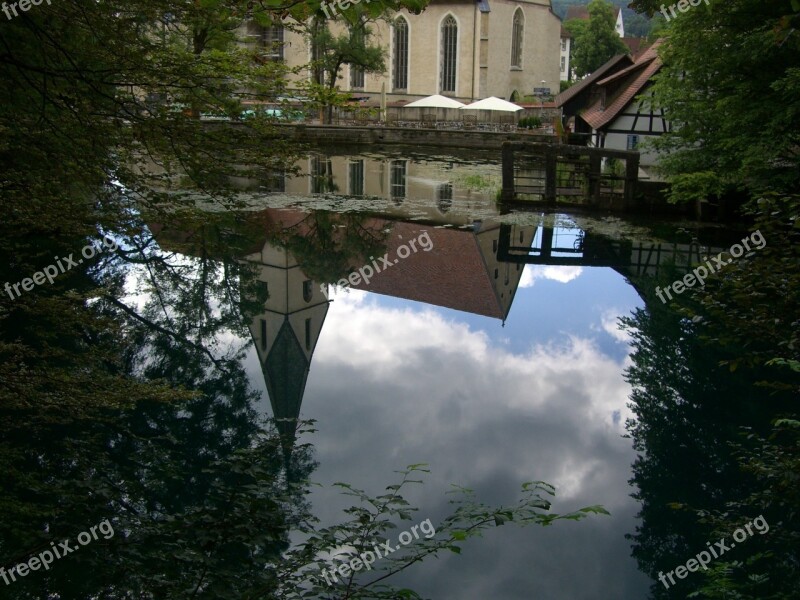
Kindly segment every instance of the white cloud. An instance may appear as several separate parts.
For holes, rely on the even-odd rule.
[[[343,296],[332,305],[313,359],[312,373],[325,378],[326,396],[347,399],[346,408],[358,421],[378,406],[385,423],[404,423],[402,432],[359,429],[359,438],[337,439],[332,451],[348,452],[374,444],[403,463],[437,456],[455,469],[464,458],[446,450],[466,444],[476,436],[499,435],[498,443],[525,447],[524,452],[542,453],[540,442],[518,438],[509,431],[527,423],[538,430],[547,426],[546,438],[555,442],[567,430],[581,430],[582,445],[607,444],[626,446],[619,442],[625,419],[630,415],[627,403],[630,388],[621,375],[625,365],[602,353],[592,341],[573,336],[557,344],[535,344],[525,353],[513,353],[507,346],[494,343],[484,332],[472,330],[467,323],[447,319],[427,308],[381,306],[376,298]],[[536,476],[558,485],[561,499],[580,497],[587,478],[592,480],[605,468],[594,450],[572,448],[544,466]],[[474,478],[490,477],[497,464],[497,455],[474,455]],[[519,481],[528,480],[532,474],[524,462],[517,465]]]
[[[591,518],[579,525],[563,523],[534,532],[504,527],[492,532],[479,544],[470,544],[456,561],[423,563],[415,573],[394,583],[412,586],[428,597],[474,600],[497,594],[497,577],[485,578],[484,572],[498,573],[505,586],[501,597],[515,600],[529,597],[531,586],[542,586],[542,600],[561,598],[589,599],[613,580],[612,597],[641,597],[649,582],[638,573],[623,532],[633,530],[637,504],[629,495],[630,464],[636,459],[629,440],[623,437],[630,388],[622,374],[630,359],[607,356],[591,340],[581,337],[539,338],[523,351],[472,327],[462,316],[365,293],[352,292],[338,296],[329,311],[312,364],[302,410],[303,418],[315,419],[317,432],[307,440],[314,444],[320,465],[312,477],[323,485],[310,498],[323,524],[342,520],[341,510],[353,502],[329,484],[341,480],[374,494],[400,479],[394,471],[412,463],[430,463],[431,473],[423,478],[427,484],[405,490],[409,501],[435,522],[453,509],[446,494],[453,483],[474,489],[479,500],[494,505],[516,502],[521,482],[543,479],[557,487],[552,511],[561,513],[591,504],[602,504],[613,516]],[[577,556],[595,565],[594,578],[561,567]],[[464,568],[474,574],[467,591],[449,592],[464,581]]]
[[[604,331],[617,341],[624,344],[630,344],[632,338],[628,332],[619,329],[619,318],[622,316],[620,312],[615,310],[608,310],[603,313],[601,317],[601,328]]]
[[[523,271],[519,286],[521,288],[525,288],[532,287],[537,279],[547,279],[563,283],[567,283],[582,275],[583,267],[567,266],[539,265],[526,265]]]

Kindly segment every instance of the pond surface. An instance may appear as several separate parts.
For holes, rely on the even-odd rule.
[[[541,527],[492,526],[480,539],[466,540],[460,554],[448,552],[401,572],[393,581],[436,600],[645,598],[655,582],[642,566],[659,536],[669,535],[669,518],[659,508],[674,498],[645,471],[626,424],[635,418],[628,372],[650,331],[639,329],[638,346],[620,318],[638,314],[643,328],[652,309],[654,281],[683,276],[691,265],[726,248],[737,235],[721,228],[518,210],[501,214],[493,200],[499,185],[499,165],[483,158],[397,157],[390,154],[319,154],[301,162],[299,175],[238,181],[247,209],[234,215],[206,206],[189,218],[142,215],[147,262],[126,265],[121,303],[144,316],[129,365],[139,375],[202,391],[187,407],[144,408],[127,416],[132,430],[156,432],[151,452],[175,452],[186,496],[209,466],[200,456],[222,458],[247,445],[259,416],[276,419],[284,450],[271,458],[273,470],[308,467],[310,511],[324,527],[340,521],[353,501],[333,485],[343,481],[378,496],[408,464],[427,463],[431,473],[405,496],[418,509],[409,524],[429,519],[436,524],[449,513],[451,484],[471,488],[481,502],[495,506],[517,502],[523,482],[544,480],[556,488],[552,510],[559,514],[598,504],[610,513]],[[665,454],[665,480],[690,491],[707,485],[685,462],[683,457]],[[682,339],[678,327],[660,332],[667,360],[684,373],[701,373],[707,365],[666,348]],[[705,395],[737,385],[723,373],[707,377]],[[201,361],[176,340],[175,331],[208,354]],[[52,442],[16,440],[25,454],[34,454]],[[101,424],[96,433],[125,446],[125,426],[112,436]],[[693,555],[679,548],[667,556],[676,565]],[[313,431],[294,432],[298,421],[314,421]],[[699,442],[677,430],[678,446]],[[104,460],[120,465],[131,456],[124,453]],[[163,515],[171,514],[166,502],[153,501]],[[159,450],[160,437],[169,438],[169,450]],[[643,520],[643,502],[656,508]],[[692,536],[678,519],[672,528]],[[293,543],[305,536],[290,532]]]

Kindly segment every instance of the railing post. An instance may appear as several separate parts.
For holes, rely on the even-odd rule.
[[[557,173],[556,146],[548,146],[545,150],[545,202],[556,204],[556,181]]]
[[[626,208],[630,208],[634,206],[636,195],[636,190],[638,182],[638,173],[639,167],[640,155],[638,152],[626,158],[626,175],[624,191],[624,203]]]
[[[502,185],[501,200],[506,202],[515,200],[515,176],[514,178],[515,167],[514,163],[515,157],[513,142],[505,142],[502,147]]]
[[[590,163],[589,176],[590,180],[589,191],[589,201],[591,205],[598,205],[600,201],[601,191],[601,178],[602,160],[600,154],[596,152],[590,151]]]

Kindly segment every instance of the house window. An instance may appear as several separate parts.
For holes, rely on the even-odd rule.
[[[517,8],[513,17],[512,32],[511,61],[511,67],[518,68],[522,68],[522,52],[524,25],[524,19],[521,8]]]
[[[639,136],[637,135],[629,134],[627,137],[627,150],[635,150],[638,148],[639,140]]]
[[[305,344],[306,350],[311,350],[311,318],[306,318],[305,321]]]
[[[365,161],[362,159],[349,161],[349,194],[353,196],[362,196],[364,193],[364,167]]]
[[[561,56],[561,64],[560,69],[562,73],[565,72],[566,68],[566,57]]]
[[[365,73],[363,68],[355,65],[351,65],[350,70],[350,85],[351,89],[363,89],[365,85]]]
[[[263,43],[267,51],[267,55],[270,59],[277,60],[284,60],[284,28],[281,26],[273,26],[265,28],[262,38]]]
[[[456,80],[458,37],[458,28],[456,20],[452,15],[448,15],[443,21],[441,29],[441,52],[440,75],[440,91],[455,93],[456,89]]]
[[[391,161],[390,170],[390,195],[397,205],[401,204],[406,195],[407,162],[404,160],[396,160]]]
[[[311,301],[313,293],[313,283],[310,279],[303,282],[303,297],[306,303]]]
[[[333,176],[331,159],[316,154],[311,157],[311,167],[310,171],[311,187],[311,193],[318,194],[336,191]]]
[[[409,62],[408,58],[409,42],[409,29],[407,21],[401,15],[394,23],[393,73],[393,88],[396,90],[406,90],[408,87],[408,74]]]
[[[362,66],[351,64],[350,67],[350,85],[351,89],[363,89],[365,85],[365,73]],[[365,41],[364,31],[360,29],[352,29],[350,35],[351,42],[353,47],[359,49],[364,47]]]
[[[286,191],[286,172],[283,170],[269,170],[262,182],[262,187],[264,191],[271,193],[281,193]]]
[[[437,205],[440,212],[444,214],[444,213],[448,212],[452,204],[453,196],[453,187],[451,183],[442,183],[437,188]]]
[[[327,26],[321,20],[317,19],[312,23],[311,30],[311,58],[312,62],[311,69],[311,78],[313,82],[322,85],[325,83],[325,74],[322,62],[325,55],[325,50],[322,43],[322,35]]]
[[[561,50],[562,52],[566,52],[567,48],[567,40],[566,38],[562,38],[561,41]]]

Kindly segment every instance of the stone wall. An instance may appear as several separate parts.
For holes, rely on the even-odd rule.
[[[505,141],[519,141],[555,143],[557,138],[526,133],[494,132],[475,130],[459,131],[432,129],[371,126],[362,127],[326,125],[283,124],[277,126],[281,138],[295,140],[299,142],[334,144],[398,144],[448,148],[500,149]]]

